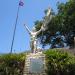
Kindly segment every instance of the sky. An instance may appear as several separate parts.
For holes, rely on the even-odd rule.
[[[20,53],[18,52],[23,52],[27,50],[30,50],[30,46],[29,43],[30,39],[29,35],[23,25],[24,23],[27,24],[30,29],[32,29],[33,25],[34,27],[34,22],[37,20],[42,20],[42,19],[45,14],[44,15],[44,10],[48,8],[49,6],[54,10],[52,11],[57,12],[57,6],[56,6],[58,1],[60,2],[64,2],[65,4],[66,0],[22,0],[24,3],[25,4],[21,7],[20,8],[19,15],[17,23],[16,33],[13,47],[13,53],[15,52]],[[0,53],[9,53],[10,51],[12,40],[13,33],[15,21],[16,20],[16,16],[19,2],[19,0],[1,0],[0,3]]]

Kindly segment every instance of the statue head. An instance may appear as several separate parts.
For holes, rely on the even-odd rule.
[[[32,29],[33,32],[36,32],[36,28],[34,26]]]

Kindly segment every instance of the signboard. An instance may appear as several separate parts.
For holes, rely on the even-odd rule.
[[[42,58],[37,58],[39,59],[35,58],[31,58],[30,61],[30,65],[29,72],[32,73],[39,73],[43,72],[44,67],[44,63],[43,65],[44,61]]]

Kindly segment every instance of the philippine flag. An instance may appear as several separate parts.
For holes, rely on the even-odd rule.
[[[22,6],[24,5],[23,1],[20,0],[19,5]]]

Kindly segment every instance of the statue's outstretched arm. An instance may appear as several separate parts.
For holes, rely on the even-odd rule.
[[[29,34],[31,34],[31,32],[27,25],[25,23],[24,25]]]
[[[41,32],[46,30],[43,24],[38,32],[37,30],[37,35]]]
[[[53,16],[51,13],[51,8],[49,7],[45,17],[43,21],[43,26],[45,29],[46,31],[47,27],[47,26],[50,22]]]
[[[51,12],[51,8],[49,7],[44,20],[44,26],[46,24],[47,25],[50,21],[52,17]]]
[[[48,18],[50,16],[51,12],[51,8],[49,7],[47,12],[46,15]]]
[[[41,29],[35,33],[37,33],[37,35],[43,30]]]
[[[37,32],[37,36],[41,31],[45,31],[47,28],[48,23],[51,21],[52,17],[51,12],[51,8],[49,7],[47,12],[43,23],[40,30],[38,31]]]

